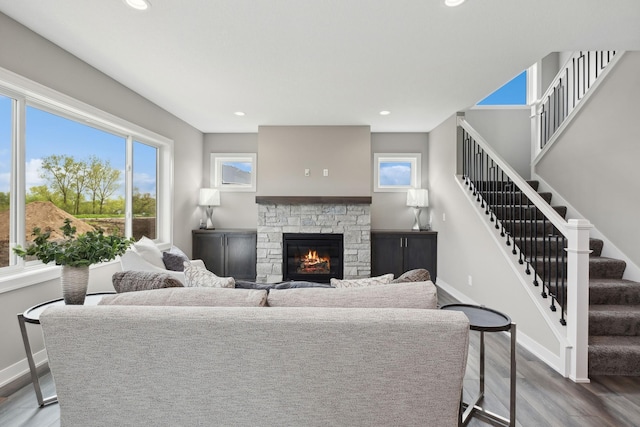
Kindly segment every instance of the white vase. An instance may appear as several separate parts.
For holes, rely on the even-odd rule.
[[[84,304],[86,294],[88,285],[89,273],[89,266],[77,267],[62,265],[61,284],[65,304],[74,305],[80,305]]]

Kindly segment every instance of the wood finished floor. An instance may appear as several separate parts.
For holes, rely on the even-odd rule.
[[[524,427],[640,427],[640,377],[601,376],[593,378],[590,384],[576,384],[567,379],[563,378],[523,348],[518,347],[517,364],[517,425]],[[498,333],[486,333],[485,337],[486,351],[486,386],[485,409],[508,417],[509,375],[509,335]],[[33,387],[29,384],[5,398],[0,397],[0,427],[59,427],[59,407],[56,403],[42,408],[38,407]],[[464,397],[467,402],[478,386],[479,337],[477,332],[471,331],[467,371],[464,382],[465,388]],[[40,376],[45,397],[56,392],[50,373]],[[458,302],[440,290],[438,303],[443,304]],[[492,425],[478,419],[472,419],[468,425],[474,427]]]

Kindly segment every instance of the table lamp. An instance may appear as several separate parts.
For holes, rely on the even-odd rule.
[[[206,206],[207,221],[206,222],[206,229],[214,229],[212,219],[213,206],[220,206],[220,194],[219,190],[210,188],[201,188],[199,194],[199,206]]]
[[[422,208],[428,207],[428,190],[424,189],[410,189],[407,193],[407,200],[406,205],[414,208],[414,214],[415,218],[414,223],[412,230],[417,231],[421,230],[422,228],[420,224],[420,216]],[[428,230],[428,227],[424,228]]]

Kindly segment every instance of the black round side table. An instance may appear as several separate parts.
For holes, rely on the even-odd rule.
[[[516,326],[507,315],[495,310],[481,306],[465,304],[449,304],[441,307],[442,310],[450,310],[463,312],[469,318],[470,330],[480,331],[479,394],[473,403],[462,402],[461,425],[466,426],[473,415],[484,417],[501,425],[511,427],[516,425]],[[481,406],[484,397],[485,369],[485,353],[484,332],[502,332],[509,331],[511,336],[511,345],[510,354],[511,358],[510,375],[510,415],[509,419],[488,411]]]
[[[35,324],[40,324],[40,315],[45,309],[54,306],[63,306],[65,303],[63,297],[38,304],[17,315],[24,346],[30,371],[32,381],[35,391],[38,403],[40,407],[58,402],[56,395],[44,398],[42,394],[36,367],[26,327],[26,323]],[[115,293],[113,292],[88,293],[85,299],[84,305],[97,305],[104,295]]]

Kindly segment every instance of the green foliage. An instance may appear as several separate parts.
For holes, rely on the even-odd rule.
[[[50,232],[43,233],[40,228],[34,228],[32,235],[35,236],[33,243],[27,249],[18,246],[13,249],[19,257],[33,256],[45,263],[55,262],[56,265],[67,265],[77,267],[113,260],[117,256],[122,255],[133,242],[133,238],[126,238],[112,235],[107,237],[102,230],[95,232],[89,232],[76,236],[76,227],[71,226],[71,220],[65,218],[64,225],[61,229],[65,238],[61,241],[50,241]]]
[[[0,192],[0,212],[7,210],[10,206],[10,194],[9,192],[5,193],[4,192]]]

